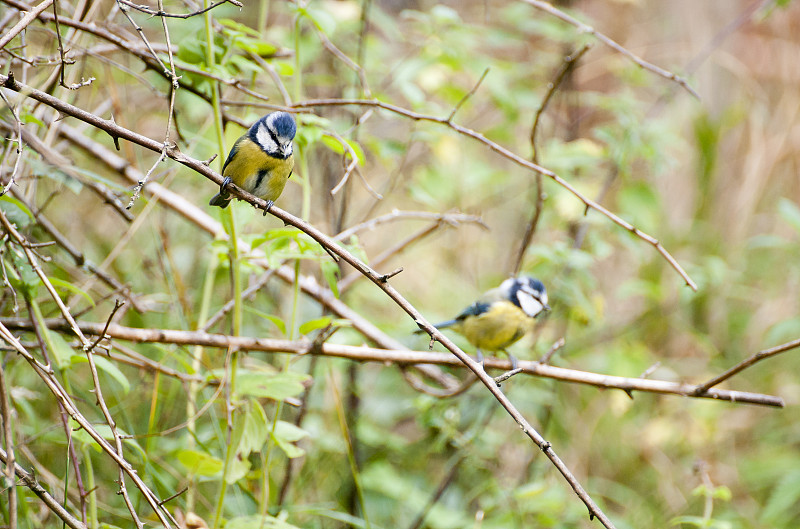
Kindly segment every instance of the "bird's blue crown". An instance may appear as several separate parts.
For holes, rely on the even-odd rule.
[[[284,112],[274,112],[275,117],[272,120],[272,128],[278,137],[290,139],[294,138],[296,134],[296,124],[291,114]],[[270,118],[269,114],[266,118]]]

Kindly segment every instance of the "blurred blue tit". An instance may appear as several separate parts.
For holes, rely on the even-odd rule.
[[[225,162],[222,173],[225,178],[219,192],[208,203],[213,206],[227,207],[232,198],[225,188],[232,182],[252,194],[267,201],[265,214],[281,194],[292,172],[294,163],[293,154],[293,139],[296,133],[296,123],[289,113],[279,111],[271,113],[261,118],[242,136],[234,144]]]
[[[435,325],[439,329],[450,328],[463,335],[477,350],[478,362],[483,362],[483,351],[504,351],[509,357],[514,370],[517,366],[517,359],[504,349],[523,337],[532,327],[535,318],[544,311],[550,311],[546,290],[542,282],[533,278],[524,276],[517,278],[508,278],[498,287],[485,292],[479,299],[464,310],[454,319]]]

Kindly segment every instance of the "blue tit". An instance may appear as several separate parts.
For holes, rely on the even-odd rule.
[[[265,214],[281,194],[292,172],[294,164],[293,153],[293,139],[296,133],[296,125],[292,116],[285,112],[273,112],[261,118],[251,126],[249,130],[235,142],[224,164],[222,174],[225,178],[219,192],[210,200],[209,205],[225,208],[230,202],[232,197],[225,188],[232,182],[252,194],[267,201]]]
[[[546,290],[542,282],[534,278],[522,276],[505,280],[499,287],[487,291],[475,302],[466,308],[454,319],[435,325],[439,329],[450,328],[463,335],[477,350],[478,362],[483,362],[482,351],[504,351],[509,357],[514,370],[517,366],[517,359],[504,349],[520,339],[531,329],[535,318],[544,311],[550,311]]]

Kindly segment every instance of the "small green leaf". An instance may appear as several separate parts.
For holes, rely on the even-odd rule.
[[[225,525],[225,529],[299,529],[299,528],[280,519],[267,515],[248,515],[230,519]]]
[[[256,401],[249,401],[250,406],[245,415],[245,422],[243,435],[238,448],[238,452],[246,457],[252,452],[259,452],[266,442],[269,434],[269,423],[266,415],[261,405]]]
[[[96,306],[93,300],[89,295],[89,294],[75,285],[67,281],[54,277],[50,277],[49,279],[52,285],[58,289],[64,290],[82,296],[92,307]]]
[[[308,375],[288,371],[274,374],[265,372],[254,372],[240,372],[237,377],[236,392],[239,396],[249,396],[259,398],[267,398],[275,400],[283,400],[287,398],[299,396],[305,390],[303,383],[311,379]]]
[[[778,208],[781,217],[788,223],[800,234],[800,207],[792,201],[786,198],[780,198]]]
[[[186,449],[178,451],[177,456],[178,461],[188,470],[192,473],[197,475],[210,477],[218,475],[223,470],[223,461],[204,452],[196,450],[190,450]]]
[[[299,328],[299,332],[304,335],[305,335],[315,330],[327,327],[331,322],[332,318],[328,316],[323,317],[308,321],[302,324]]]
[[[324,277],[330,289],[336,298],[339,298],[338,281],[338,275],[340,270],[339,266],[336,262],[329,260],[324,260],[320,262],[320,267]]]
[[[275,61],[274,66],[277,73],[281,76],[290,76],[294,75],[294,66],[290,62],[284,61]]]
[[[273,438],[278,446],[286,455],[290,459],[302,456],[306,453],[303,449],[291,444],[309,435],[307,432],[292,424],[284,421],[278,421],[273,434]]]
[[[83,358],[82,355],[77,353],[66,341],[61,334],[52,331],[45,326],[41,326],[41,330],[44,336],[45,343],[49,343],[49,350],[56,365],[62,369],[66,369],[71,366],[73,362],[73,358]]]
[[[34,218],[32,212],[23,204],[18,200],[7,194],[0,197],[0,210],[2,210],[10,221],[19,228],[23,228],[29,225],[32,219]]]
[[[286,326],[285,322],[277,316],[271,315],[253,308],[251,307],[245,307],[246,311],[270,322],[278,328],[282,335],[287,336]]]
[[[95,354],[93,358],[96,368],[100,371],[108,375],[120,384],[124,393],[127,394],[130,390],[130,382],[115,364],[108,360],[108,359]],[[73,365],[85,363],[89,363],[85,355],[76,353],[71,358],[71,364]]]
[[[729,501],[732,499],[732,495],[731,491],[728,487],[724,486],[719,486],[714,489],[713,498],[724,501]]]

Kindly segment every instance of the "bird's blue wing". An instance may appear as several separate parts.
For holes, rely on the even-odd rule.
[[[474,303],[469,306],[456,317],[455,321],[462,320],[470,316],[477,316],[484,313],[488,311],[490,307],[490,303],[478,301]]]
[[[224,165],[222,170],[222,174],[224,174],[225,170],[229,164],[235,156],[239,149],[239,145],[243,137],[236,140],[229,153],[227,157]]]

